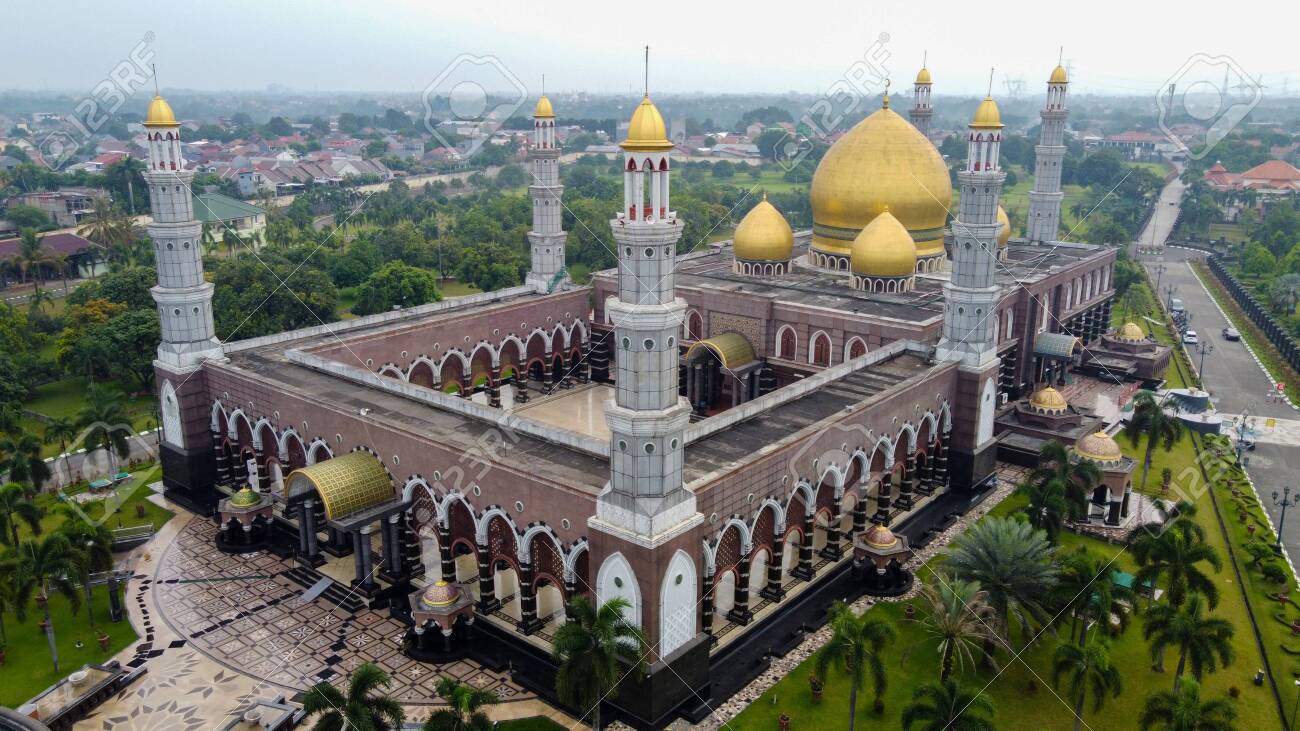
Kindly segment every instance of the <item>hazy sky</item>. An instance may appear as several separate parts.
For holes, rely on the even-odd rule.
[[[651,89],[660,91],[821,92],[841,77],[881,33],[888,34],[886,67],[899,87],[908,85],[927,50],[937,93],[983,93],[991,66],[996,67],[995,94],[1005,89],[1005,79],[1024,79],[1033,90],[1043,84],[1063,45],[1076,92],[1150,93],[1163,85],[1194,54],[1227,55],[1276,95],[1294,78],[1291,94],[1300,93],[1300,62],[1295,53],[1296,5],[1276,0],[1234,6],[1208,2],[1046,2],[1042,0],[1004,0],[996,2],[826,0],[734,3],[543,0],[520,2],[369,0],[365,2],[189,1],[73,2],[50,0],[5,4],[7,33],[0,47],[0,88],[78,90],[91,88],[149,32],[162,86],[208,90],[263,89],[274,83],[306,90],[421,91],[460,54],[492,55],[534,94],[543,72],[550,90],[640,91],[643,44],[651,45]]]

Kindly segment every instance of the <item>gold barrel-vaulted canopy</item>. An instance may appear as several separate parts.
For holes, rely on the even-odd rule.
[[[810,194],[814,222],[812,247],[816,250],[838,256],[848,256],[857,235],[887,207],[910,234],[921,257],[943,255],[943,234],[952,193],[948,170],[938,150],[908,121],[886,106],[870,115],[852,128],[825,153],[813,177]]]
[[[358,451],[295,470],[286,479],[288,497],[292,498],[305,494],[313,489],[319,494],[328,519],[337,520],[390,500],[395,497],[391,481],[383,465],[378,458],[368,452]]]
[[[716,356],[724,368],[733,369],[742,367],[754,361],[756,356],[753,347],[744,336],[734,332],[728,332],[695,342],[688,350],[686,357],[689,362],[694,355],[702,351],[707,351]]]

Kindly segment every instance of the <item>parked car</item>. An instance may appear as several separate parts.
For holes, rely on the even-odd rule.
[[[1225,327],[1222,332],[1223,338],[1230,341],[1238,341],[1241,337],[1239,331],[1232,327]]]
[[[1172,298],[1170,304],[1170,311],[1175,314],[1177,314],[1185,312],[1185,307],[1183,301],[1177,298]]]
[[[1198,336],[1195,330],[1188,329],[1183,337],[1183,341],[1185,344],[1194,345],[1199,342]]]

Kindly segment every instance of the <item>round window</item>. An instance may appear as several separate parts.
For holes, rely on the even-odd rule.
[[[629,351],[631,343],[630,339],[626,337],[622,339],[622,348]]]
[[[625,585],[621,577],[615,577],[613,582],[616,588],[621,588]]]
[[[654,443],[646,442],[643,448],[644,452],[648,455],[652,455],[655,451],[655,447]]]
[[[648,338],[643,341],[643,348],[646,350],[654,350],[654,341]]]
[[[644,251],[644,256],[647,258],[653,258],[654,254],[654,249],[647,247]]]
[[[621,452],[626,452],[628,446],[626,440],[618,440],[618,447]]]

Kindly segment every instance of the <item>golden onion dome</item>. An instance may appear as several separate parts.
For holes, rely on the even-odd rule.
[[[1117,339],[1129,342],[1136,342],[1145,340],[1146,336],[1141,327],[1134,322],[1130,321],[1124,323],[1118,330],[1116,334]]]
[[[791,258],[794,242],[793,231],[784,217],[775,206],[770,203],[764,193],[762,200],[747,213],[735,230],[734,241],[734,256],[738,259],[750,261],[786,261]]]
[[[892,548],[898,544],[899,540],[897,537],[887,526],[879,524],[874,524],[867,531],[864,537],[864,541],[868,546],[879,549],[887,549]]]
[[[229,498],[229,505],[233,507],[250,507],[258,504],[261,500],[261,496],[253,491],[249,486],[245,486]]]
[[[1001,121],[1000,115],[1000,111],[996,102],[990,97],[986,97],[979,105],[970,124],[971,128],[982,129],[1000,129],[1004,126]]]
[[[153,99],[148,108],[144,124],[147,127],[170,127],[179,126],[171,106],[159,95],[156,95]]]
[[[1104,432],[1099,431],[1082,437],[1076,442],[1074,451],[1079,457],[1098,462],[1113,462],[1121,460],[1123,456],[1120,447],[1112,437]]]
[[[997,237],[997,243],[999,248],[1008,246],[1011,235],[1011,224],[1007,213],[1000,204],[997,211],[997,222],[1002,226]]]
[[[458,587],[454,586],[443,580],[440,580],[428,586],[421,596],[420,603],[424,608],[431,609],[450,606],[458,601],[460,593]]]
[[[1068,83],[1068,75],[1066,70],[1062,65],[1058,65],[1052,72],[1048,83],[1057,84],[1063,84]]]
[[[931,75],[927,67],[922,67],[918,73],[915,80],[915,84],[932,84]]]
[[[1031,395],[1030,401],[1030,405],[1035,408],[1040,410],[1052,412],[1064,412],[1068,407],[1068,402],[1061,393],[1051,386],[1047,385]]]
[[[634,112],[630,120],[627,139],[620,143],[623,149],[629,151],[659,151],[672,149],[673,145],[667,138],[667,129],[662,115],[647,94]]]
[[[908,231],[887,207],[861,231],[854,241],[851,250],[851,268],[854,273],[875,277],[906,277],[915,274],[917,257],[917,247]]]
[[[550,99],[545,95],[541,95],[538,100],[533,115],[534,118],[554,118],[555,116]]]
[[[948,170],[936,147],[902,116],[885,106],[858,123],[829,148],[819,164],[812,180],[810,196],[814,222],[812,248],[821,252],[841,256],[849,255],[856,236],[887,207],[911,235],[920,257],[944,255],[943,234],[952,193]]]

